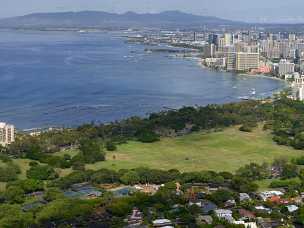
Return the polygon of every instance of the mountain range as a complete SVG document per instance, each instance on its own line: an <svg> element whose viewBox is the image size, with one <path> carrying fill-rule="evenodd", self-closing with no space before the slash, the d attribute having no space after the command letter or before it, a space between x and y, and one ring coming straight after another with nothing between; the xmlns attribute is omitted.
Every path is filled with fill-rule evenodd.
<svg viewBox="0 0 304 228"><path fill-rule="evenodd" d="M101 11L81 11L79 12L68 12L46 13L36 13L23 16L1 19L0 20L0 27L96 27L119 26L185 26L192 25L190 26L209 25L230 25L239 24L239 22L232 21L210 16L202 16L185 13L178 11L167 11L159 13L148 13L142 14L131 12L127 12L123 14L110 13Z"/></svg>

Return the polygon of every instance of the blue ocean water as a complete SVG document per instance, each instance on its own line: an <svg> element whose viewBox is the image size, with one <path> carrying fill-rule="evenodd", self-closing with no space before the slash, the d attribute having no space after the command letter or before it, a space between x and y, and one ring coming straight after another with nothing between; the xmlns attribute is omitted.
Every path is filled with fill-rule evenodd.
<svg viewBox="0 0 304 228"><path fill-rule="evenodd" d="M175 108L192 105L202 105L238 101L240 96L248 96L254 87L258 96L267 96L284 87L284 83L272 79L247 76L239 76L228 73L214 72L201 68L196 61L170 57L165 53L145 53L145 46L125 43L123 39L115 35L107 33L48 32L42 31L17 31L1 30L0 38L0 121L5 121L15 124L17 128L23 129L28 128L54 126L75 126L92 121L99 122L107 122L117 120L135 115L143 116L149 113L162 110L166 107Z"/></svg>

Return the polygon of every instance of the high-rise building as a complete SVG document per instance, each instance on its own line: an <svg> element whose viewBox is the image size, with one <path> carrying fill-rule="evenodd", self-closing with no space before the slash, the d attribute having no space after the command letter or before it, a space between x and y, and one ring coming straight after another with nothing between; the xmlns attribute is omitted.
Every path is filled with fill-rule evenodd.
<svg viewBox="0 0 304 228"><path fill-rule="evenodd" d="M218 44L218 35L216 34L211 33L213 34L209 34L208 39L209 44L219 45Z"/></svg>
<svg viewBox="0 0 304 228"><path fill-rule="evenodd" d="M248 71L254 69L258 69L259 67L259 53L247 52L238 52L236 56L236 70L239 71Z"/></svg>
<svg viewBox="0 0 304 228"><path fill-rule="evenodd" d="M205 46L204 49L203 56L206 58L211 58L209 57L213 58L215 56L216 50L216 45L212 44L209 44Z"/></svg>
<svg viewBox="0 0 304 228"><path fill-rule="evenodd" d="M295 69L295 64L293 63L288 62L286 59L282 59L282 61L281 59L278 65L278 72L280 76L284 76L285 74L294 73Z"/></svg>
<svg viewBox="0 0 304 228"><path fill-rule="evenodd" d="M288 36L289 41L293 42L294 41L296 40L296 34L289 34L289 38Z"/></svg>
<svg viewBox="0 0 304 228"><path fill-rule="evenodd" d="M228 52L227 55L227 71L235 71L236 69L236 61L237 53L235 52Z"/></svg>
<svg viewBox="0 0 304 228"><path fill-rule="evenodd" d="M1 122L0 123L0 145L5 146L9 144L10 144L15 141L15 127L12 125Z"/></svg>
<svg viewBox="0 0 304 228"><path fill-rule="evenodd" d="M225 32L224 37L225 46L229 46L232 45L233 41L233 35L230 33L226 33Z"/></svg>
<svg viewBox="0 0 304 228"><path fill-rule="evenodd" d="M297 100L303 101L304 99L304 77L297 77L296 79L295 77L293 84L292 82L292 86L293 98Z"/></svg>

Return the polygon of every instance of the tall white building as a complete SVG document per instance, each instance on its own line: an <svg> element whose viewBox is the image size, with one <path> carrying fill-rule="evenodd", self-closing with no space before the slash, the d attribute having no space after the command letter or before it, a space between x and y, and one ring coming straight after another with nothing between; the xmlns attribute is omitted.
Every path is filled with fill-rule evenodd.
<svg viewBox="0 0 304 228"><path fill-rule="evenodd" d="M9 144L10 144L15 141L15 127L12 125L2 122L0 122L0 145L5 146Z"/></svg>
<svg viewBox="0 0 304 228"><path fill-rule="evenodd" d="M229 46L232 45L233 41L233 35L230 33L225 33L224 36L224 40L225 46Z"/></svg>
<svg viewBox="0 0 304 228"><path fill-rule="evenodd" d="M292 82L293 95L293 99L303 101L304 99L304 77L302 76L295 78L293 84Z"/></svg>
<svg viewBox="0 0 304 228"><path fill-rule="evenodd" d="M280 76L284 76L285 74L294 73L295 71L295 64L293 63L291 63L284 59L283 59L279 62L278 67L278 71L280 72L278 72Z"/></svg>
<svg viewBox="0 0 304 228"><path fill-rule="evenodd" d="M236 69L236 61L237 53L235 52L228 52L227 55L227 70L230 71L235 71Z"/></svg>

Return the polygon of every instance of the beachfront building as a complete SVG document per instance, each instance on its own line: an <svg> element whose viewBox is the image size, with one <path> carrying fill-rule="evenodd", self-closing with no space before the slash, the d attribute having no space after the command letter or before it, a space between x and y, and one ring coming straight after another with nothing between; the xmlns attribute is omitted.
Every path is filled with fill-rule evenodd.
<svg viewBox="0 0 304 228"><path fill-rule="evenodd" d="M292 89L293 95L292 93L292 98L296 100L304 101L304 76L300 76L295 78L294 77L294 82L292 84Z"/></svg>
<svg viewBox="0 0 304 228"><path fill-rule="evenodd" d="M0 122L0 145L4 146L8 146L6 145L10 144L15 141L15 127L12 125L2 122Z"/></svg>
<svg viewBox="0 0 304 228"><path fill-rule="evenodd" d="M253 69L258 69L259 67L259 53L245 52L238 52L236 58L236 71L249 71Z"/></svg>
<svg viewBox="0 0 304 228"><path fill-rule="evenodd" d="M227 55L227 71L240 71L245 72L249 71L253 69L258 69L259 67L260 57L259 53L247 52L228 52Z"/></svg>
<svg viewBox="0 0 304 228"><path fill-rule="evenodd" d="M295 64L290 62L285 59L284 59L280 60L280 61L278 65L278 70L279 76L284 76L286 74L294 73L295 71Z"/></svg>
<svg viewBox="0 0 304 228"><path fill-rule="evenodd" d="M236 59L237 53L235 52L228 52L227 55L227 71L235 71L236 67L236 61L237 57Z"/></svg>

